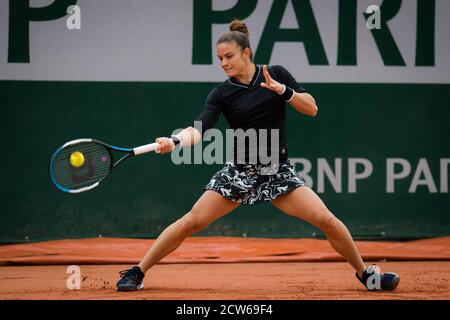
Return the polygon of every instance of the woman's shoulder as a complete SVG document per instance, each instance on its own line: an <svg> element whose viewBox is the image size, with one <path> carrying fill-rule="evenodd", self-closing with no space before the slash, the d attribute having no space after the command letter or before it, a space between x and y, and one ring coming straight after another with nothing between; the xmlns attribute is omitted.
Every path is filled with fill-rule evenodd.
<svg viewBox="0 0 450 320"><path fill-rule="evenodd" d="M225 82L223 82L216 85L216 86L211 89L209 93L207 98L209 99L220 100L222 99L222 93L223 87L225 84Z"/></svg>
<svg viewBox="0 0 450 320"><path fill-rule="evenodd" d="M268 71L271 71L278 75L283 74L288 72L288 70L282 65L267 65Z"/></svg>
<svg viewBox="0 0 450 320"><path fill-rule="evenodd" d="M279 69L284 69L286 68L282 65L278 64L274 65L268 65L266 66L270 69L281 70Z"/></svg>

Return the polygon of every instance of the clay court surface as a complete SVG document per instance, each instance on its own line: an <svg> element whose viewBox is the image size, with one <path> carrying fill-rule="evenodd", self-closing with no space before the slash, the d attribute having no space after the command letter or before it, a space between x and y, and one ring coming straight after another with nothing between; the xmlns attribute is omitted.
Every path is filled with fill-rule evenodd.
<svg viewBox="0 0 450 320"><path fill-rule="evenodd" d="M326 263L322 262L306 263L231 263L209 264L169 264L157 265L146 277L144 290L138 292L120 293L115 291L115 283L118 277L118 272L129 266L123 265L81 265L82 282L80 290L67 290L66 285L66 266L14 266L0 267L0 299L107 299L190 300L194 299L209 300L223 299L227 300L242 299L281 299L285 300L306 299L376 299L450 299L450 262L390 262L380 263L384 270L394 270L401 275L401 282L397 290L389 293L367 292L354 277L352 271L346 263Z"/></svg>
<svg viewBox="0 0 450 320"><path fill-rule="evenodd" d="M305 299L346 299L350 300L417 299L450 299L450 261L449 238L433 239L402 243L376 242L356 242L367 263L375 262L385 271L394 271L402 277L396 292L369 292L356 280L352 268L334 253L326 241L306 239L241 239L219 238L190 238L177 250L148 272L145 279L145 289L139 292L121 293L115 291L115 284L118 278L118 272L137 262L153 240L123 239L109 239L65 240L31 244L0 246L0 299L53 299L57 300L90 299L194 300L277 299L290 300ZM72 264L79 265L81 272L81 290L68 290L66 284L68 276L67 267ZM411 257L408 261L408 251Z"/></svg>

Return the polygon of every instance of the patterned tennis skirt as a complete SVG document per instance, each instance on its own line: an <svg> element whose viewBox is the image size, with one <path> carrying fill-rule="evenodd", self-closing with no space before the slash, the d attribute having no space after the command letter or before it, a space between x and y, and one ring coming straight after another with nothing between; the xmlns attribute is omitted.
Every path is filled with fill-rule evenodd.
<svg viewBox="0 0 450 320"><path fill-rule="evenodd" d="M227 199L243 204L254 204L264 202L269 202L281 195L289 192L298 187L305 186L304 180L298 177L292 166L289 162L280 163L279 165L272 166L252 164L236 164L232 162L228 162L225 167L215 174L204 188L204 190L212 190L217 192Z"/></svg>

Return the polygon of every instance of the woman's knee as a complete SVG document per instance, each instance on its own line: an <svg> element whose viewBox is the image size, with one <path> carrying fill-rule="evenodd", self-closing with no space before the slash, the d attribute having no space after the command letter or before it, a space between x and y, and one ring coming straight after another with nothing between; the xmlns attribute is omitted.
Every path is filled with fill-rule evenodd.
<svg viewBox="0 0 450 320"><path fill-rule="evenodd" d="M195 211L191 210L184 216L180 219L180 223L181 231L182 232L189 235L198 232L203 229L208 225L206 222L199 218Z"/></svg>
<svg viewBox="0 0 450 320"><path fill-rule="evenodd" d="M321 218L318 219L317 227L321 229L322 231L326 233L330 233L334 231L338 227L340 220L333 215L327 208L324 208L320 209L320 213L317 215Z"/></svg>

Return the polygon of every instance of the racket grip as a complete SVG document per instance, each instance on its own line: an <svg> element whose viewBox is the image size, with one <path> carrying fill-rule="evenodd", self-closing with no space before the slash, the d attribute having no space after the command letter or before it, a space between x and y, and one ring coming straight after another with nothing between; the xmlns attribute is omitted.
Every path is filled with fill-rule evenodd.
<svg viewBox="0 0 450 320"><path fill-rule="evenodd" d="M133 149L134 155L138 155L150 152L155 151L158 145L158 143L152 143L150 144L145 145L138 147L137 147Z"/></svg>

